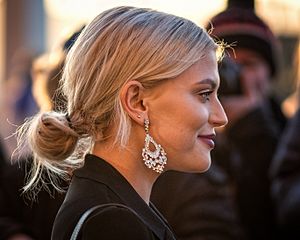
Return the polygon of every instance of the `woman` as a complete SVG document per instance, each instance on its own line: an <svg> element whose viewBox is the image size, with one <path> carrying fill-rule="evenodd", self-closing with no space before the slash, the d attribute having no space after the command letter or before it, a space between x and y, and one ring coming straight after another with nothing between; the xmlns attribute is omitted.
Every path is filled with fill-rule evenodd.
<svg viewBox="0 0 300 240"><path fill-rule="evenodd" d="M175 16L151 10L131 7L119 7L106 11L95 18L82 32L68 54L62 80L64 93L68 101L67 112L48 112L37 115L28 125L27 137L37 160L37 170L44 166L62 175L82 165L79 169L73 171L72 181L65 200L56 218L52 236L54 240L69 239L76 224L84 212L94 206L109 203L121 204L126 207L111 206L105 207L89 218L81 227L81 239L176 239L167 224L155 208L149 201L152 185L161 173L170 169L191 172L202 172L210 167L210 152L214 146L215 128L226 124L227 118L217 97L219 82L216 51L218 47L205 31L189 21ZM81 162L77 155L85 150L89 152ZM34 184L39 177L37 172L27 187ZM90 149L85 149L82 143L92 142Z"/></svg>

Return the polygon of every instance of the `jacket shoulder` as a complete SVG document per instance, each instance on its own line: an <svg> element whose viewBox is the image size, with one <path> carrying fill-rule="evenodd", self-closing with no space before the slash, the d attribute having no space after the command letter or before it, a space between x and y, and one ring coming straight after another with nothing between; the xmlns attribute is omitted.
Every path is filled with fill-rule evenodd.
<svg viewBox="0 0 300 240"><path fill-rule="evenodd" d="M155 238L152 232L148 227L137 214L132 210L126 207L116 206L108 206L99 210L98 210L87 219L83 225L81 235L83 240L87 239L90 240L102 239L121 240L132 239L130 240L139 239L149 240Z"/></svg>

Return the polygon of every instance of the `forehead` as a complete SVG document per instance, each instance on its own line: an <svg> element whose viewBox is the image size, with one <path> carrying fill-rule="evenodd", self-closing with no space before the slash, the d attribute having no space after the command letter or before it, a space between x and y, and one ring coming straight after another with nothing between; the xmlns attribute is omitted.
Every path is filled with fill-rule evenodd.
<svg viewBox="0 0 300 240"><path fill-rule="evenodd" d="M212 51L211 52L207 54L202 58L195 63L189 68L177 77L172 80L173 84L175 84L179 87L187 88L188 87L192 85L201 83L205 84L213 82L217 85L218 79L219 79L218 75L217 60L216 53ZM210 79L211 81L207 81L205 80Z"/></svg>
<svg viewBox="0 0 300 240"><path fill-rule="evenodd" d="M214 51L210 51L207 53L200 59L196 62L189 68L183 73L195 74L199 75L200 78L207 74L212 74L217 68L217 59L216 52Z"/></svg>
<svg viewBox="0 0 300 240"><path fill-rule="evenodd" d="M212 51L212 52L199 60L190 67L185 71L176 77L175 78L163 81L160 84L153 88L149 89L148 93L155 99L161 96L170 96L170 94L178 97L182 96L186 96L185 94L193 91L200 86L207 86L213 89L219 85L219 78L217 64L217 60L216 53Z"/></svg>

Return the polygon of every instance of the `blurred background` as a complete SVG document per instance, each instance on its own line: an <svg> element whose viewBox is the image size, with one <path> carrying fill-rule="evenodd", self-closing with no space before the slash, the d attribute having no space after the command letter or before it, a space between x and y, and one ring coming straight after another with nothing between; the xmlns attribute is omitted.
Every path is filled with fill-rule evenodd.
<svg viewBox="0 0 300 240"><path fill-rule="evenodd" d="M121 5L130 5L142 7L148 7L182 16L188 18L202 26L206 25L209 18L227 7L227 0L212 0L208 1L192 0L119 0L0 0L0 110L0 133L9 154L13 151L15 144L14 138L10 137L18 124L25 118L36 112L37 108L32 100L31 87L30 67L33 59L44 52L54 49L75 30L79 28L100 12L111 7ZM279 75L273 89L283 101L294 89L296 75L294 61L300 30L299 24L300 20L300 0L255 0L255 7L257 14L269 24L282 43L282 54L281 59L283 72Z"/></svg>

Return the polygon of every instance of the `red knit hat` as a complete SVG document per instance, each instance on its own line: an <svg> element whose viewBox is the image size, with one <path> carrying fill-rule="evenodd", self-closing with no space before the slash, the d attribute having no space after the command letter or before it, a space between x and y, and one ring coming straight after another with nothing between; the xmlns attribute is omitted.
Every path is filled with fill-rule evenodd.
<svg viewBox="0 0 300 240"><path fill-rule="evenodd" d="M266 60L270 67L271 75L274 76L277 70L278 42L276 38L270 29L263 20L258 17L252 9L248 9L236 7L232 7L218 14L210 20L210 24L207 28L213 27L212 36L216 36L218 39L223 40L228 44L235 43L235 48L244 48L252 50L258 53Z"/></svg>

